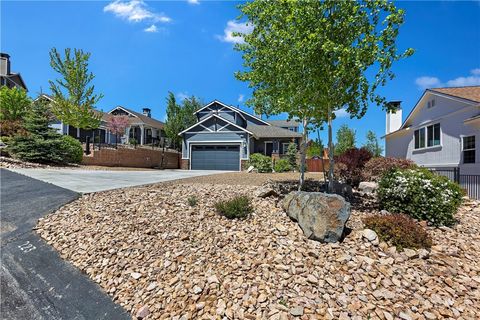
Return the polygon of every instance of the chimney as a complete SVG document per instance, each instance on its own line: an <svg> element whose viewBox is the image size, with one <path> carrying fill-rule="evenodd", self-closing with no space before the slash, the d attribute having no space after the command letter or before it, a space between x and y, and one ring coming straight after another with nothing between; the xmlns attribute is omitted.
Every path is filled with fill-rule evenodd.
<svg viewBox="0 0 480 320"><path fill-rule="evenodd" d="M387 111L386 118L386 134L396 131L401 128L402 122L402 116L401 101L392 101L388 103L389 105L392 109L392 111Z"/></svg>
<svg viewBox="0 0 480 320"><path fill-rule="evenodd" d="M151 109L149 108L143 108L143 115L147 116L147 117L151 118Z"/></svg>
<svg viewBox="0 0 480 320"><path fill-rule="evenodd" d="M3 75L9 75L10 73L10 59L9 61L10 56L8 54L4 53L0 53L0 74Z"/></svg>

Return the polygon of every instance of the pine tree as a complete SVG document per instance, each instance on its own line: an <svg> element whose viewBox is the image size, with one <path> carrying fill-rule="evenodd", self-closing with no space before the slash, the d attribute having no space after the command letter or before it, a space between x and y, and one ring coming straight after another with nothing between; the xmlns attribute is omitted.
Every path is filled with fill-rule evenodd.
<svg viewBox="0 0 480 320"><path fill-rule="evenodd" d="M47 104L43 100L38 100L32 104L31 108L27 113L24 120L24 127L28 133L22 135L18 135L13 138L9 150L15 157L26 161L42 163L65 163L67 156L64 151L62 135L58 134L55 129L48 127L52 119L52 114Z"/></svg>

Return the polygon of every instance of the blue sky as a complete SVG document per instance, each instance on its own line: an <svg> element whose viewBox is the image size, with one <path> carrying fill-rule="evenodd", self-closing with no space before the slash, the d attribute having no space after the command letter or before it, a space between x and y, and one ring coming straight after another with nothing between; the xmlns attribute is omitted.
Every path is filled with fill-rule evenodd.
<svg viewBox="0 0 480 320"><path fill-rule="evenodd" d="M164 119L167 93L172 90L179 99L187 95L196 95L206 102L215 99L244 108L244 101L252 94L246 84L234 79L234 72L242 68L241 54L233 50L233 42L238 40L231 36L231 30L246 28L234 20L240 13L236 7L239 2L187 1L118 1L112 2L90 1L77 2L71 1L1 1L1 51L11 54L12 71L20 72L28 86L30 95L49 91L48 80L57 77L49 65L49 50L53 47L62 50L67 47L80 48L91 53L90 69L96 76L94 81L97 91L105 95L97 107L106 112L118 104L141 112L141 107L151 107L154 118ZM412 46L416 51L415 55L394 65L397 77L380 90L389 100L402 100L404 118L408 114L426 87L480 85L480 2L429 1L421 2L402 2L396 5L406 10L406 22L399 32L398 47L402 50ZM381 137L385 130L385 114L378 106L371 105L365 117L359 120L340 115L334 122L334 131L344 122L357 131L357 144L362 145L367 130L373 130ZM326 131L320 134L326 142Z"/></svg>

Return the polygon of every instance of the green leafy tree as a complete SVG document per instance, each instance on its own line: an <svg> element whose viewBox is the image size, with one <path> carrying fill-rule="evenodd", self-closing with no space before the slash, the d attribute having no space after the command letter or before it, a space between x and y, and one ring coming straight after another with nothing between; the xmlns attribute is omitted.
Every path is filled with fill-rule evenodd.
<svg viewBox="0 0 480 320"><path fill-rule="evenodd" d="M365 148L371 152L374 157L380 157L383 151L383 149L380 145L376 135L373 131L369 130L366 135L366 142L364 145Z"/></svg>
<svg viewBox="0 0 480 320"><path fill-rule="evenodd" d="M16 121L22 119L26 113L28 109L31 104L31 101L27 94L25 90L17 88L18 87L10 88L4 86L0 87L0 120Z"/></svg>
<svg viewBox="0 0 480 320"><path fill-rule="evenodd" d="M181 108L176 102L175 95L169 91L167 99L167 106L166 111L167 119L164 128L167 139L168 137L176 150L181 143L181 137L177 135L182 131L181 128L181 123L182 119L181 114Z"/></svg>
<svg viewBox="0 0 480 320"><path fill-rule="evenodd" d="M172 141L174 148L179 149L183 138L179 136L179 133L196 123L197 119L194 112L200 108L202 104L199 99L194 96L184 99L181 105L177 104L176 99L173 93L169 92L167 99L167 120L164 128L166 136Z"/></svg>
<svg viewBox="0 0 480 320"><path fill-rule="evenodd" d="M27 133L23 135L18 135L13 138L7 150L17 158L27 161L42 163L54 163L61 164L71 162L77 162L81 161L82 149L81 143L70 137L65 137L56 132L57 131L49 126L53 118L48 104L42 100L37 100L32 106L25 116L24 127Z"/></svg>
<svg viewBox="0 0 480 320"><path fill-rule="evenodd" d="M51 90L54 102L52 105L52 110L56 117L66 123L77 128L88 129L95 129L99 127L100 123L100 116L94 112L96 105L103 95L94 93L94 87L91 83L95 76L88 69L88 62L90 57L90 53L85 53L79 49L73 49L73 55L70 48L65 49L64 54L64 58L54 47L50 52L50 62L51 66L61 77L53 81L49 80Z"/></svg>
<svg viewBox="0 0 480 320"><path fill-rule="evenodd" d="M314 140L311 140L307 148L307 157L311 158L312 157L316 156L321 157L323 157L323 153L324 147L323 143L321 139L318 138Z"/></svg>
<svg viewBox="0 0 480 320"><path fill-rule="evenodd" d="M346 151L355 147L356 139L356 134L355 130L351 129L345 124L338 129L336 137L337 141L334 148L334 154L336 155L340 155L344 153Z"/></svg>
<svg viewBox="0 0 480 320"><path fill-rule="evenodd" d="M332 134L332 122L335 118L334 112L343 108L353 117L362 118L371 102L388 109L386 99L379 94L377 89L394 77L391 67L395 61L413 54L413 49L408 49L402 53L397 52L396 39L404 19L404 11L397 9L393 3L385 1L303 1L297 0L265 1L257 0L240 5L242 16L253 29L250 34L234 33L234 36L242 36L244 41L236 44L236 49L243 52L245 71L237 72L236 77L240 80L248 82L253 91L253 96L246 103L254 106L257 113L274 114L285 112L292 118L301 119L304 130L304 137L301 149L302 160L301 164L300 189L304 181L305 155L305 144L309 130L328 125L330 169L329 176L329 190L333 191L333 174L334 160Z"/></svg>

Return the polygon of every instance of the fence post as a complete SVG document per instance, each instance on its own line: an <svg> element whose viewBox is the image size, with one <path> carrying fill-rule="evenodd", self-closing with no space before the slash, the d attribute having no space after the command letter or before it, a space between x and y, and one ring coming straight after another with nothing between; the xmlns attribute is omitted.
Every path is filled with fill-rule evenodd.
<svg viewBox="0 0 480 320"><path fill-rule="evenodd" d="M456 183L460 184L460 167L456 167L454 171L454 179Z"/></svg>

